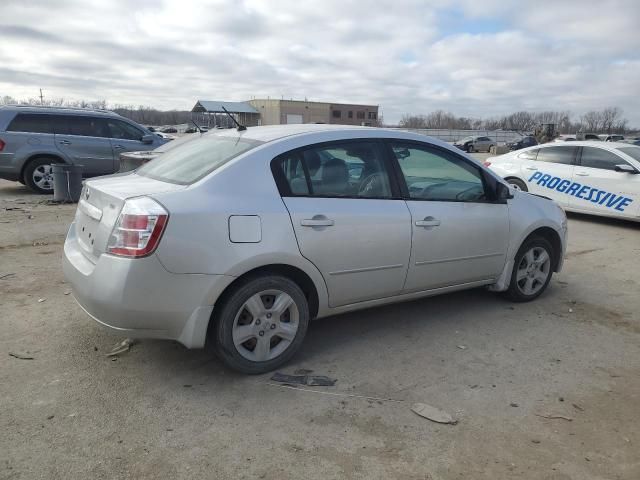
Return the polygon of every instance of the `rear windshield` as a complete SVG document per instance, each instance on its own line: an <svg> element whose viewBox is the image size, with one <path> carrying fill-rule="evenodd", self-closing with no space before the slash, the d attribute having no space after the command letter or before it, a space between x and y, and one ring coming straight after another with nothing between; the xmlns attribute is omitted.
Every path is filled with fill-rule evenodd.
<svg viewBox="0 0 640 480"><path fill-rule="evenodd" d="M628 155L633 158L637 161L640 161L640 147L634 146L629 146L631 147L627 147L619 148L618 150Z"/></svg>
<svg viewBox="0 0 640 480"><path fill-rule="evenodd" d="M215 135L206 135L201 138L181 145L166 152L156 159L149 162L137 170L137 174L163 181L185 185L193 183L202 178L235 157L262 144L262 142L244 139L240 137L226 137Z"/></svg>

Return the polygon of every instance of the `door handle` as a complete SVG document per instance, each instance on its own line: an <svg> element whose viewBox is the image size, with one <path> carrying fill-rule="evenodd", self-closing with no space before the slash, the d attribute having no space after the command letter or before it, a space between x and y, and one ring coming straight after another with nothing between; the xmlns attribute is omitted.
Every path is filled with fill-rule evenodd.
<svg viewBox="0 0 640 480"><path fill-rule="evenodd" d="M115 149L124 149L125 147L121 145L117 144L112 147Z"/></svg>
<svg viewBox="0 0 640 480"><path fill-rule="evenodd" d="M313 218L311 219L305 219L301 220L301 225L304 226L310 227L333 226L335 221L327 218Z"/></svg>
<svg viewBox="0 0 640 480"><path fill-rule="evenodd" d="M62 140L58 142L62 145L71 145L71 142L67 140Z"/></svg>
<svg viewBox="0 0 640 480"><path fill-rule="evenodd" d="M429 216L430 217L425 217L424 220L419 220L415 222L415 225L421 227L432 227L439 226L441 222L433 217Z"/></svg>
<svg viewBox="0 0 640 480"><path fill-rule="evenodd" d="M589 176L589 174L585 172L576 172L575 175L578 176Z"/></svg>
<svg viewBox="0 0 640 480"><path fill-rule="evenodd" d="M524 167L528 170L536 171L539 169L536 167Z"/></svg>

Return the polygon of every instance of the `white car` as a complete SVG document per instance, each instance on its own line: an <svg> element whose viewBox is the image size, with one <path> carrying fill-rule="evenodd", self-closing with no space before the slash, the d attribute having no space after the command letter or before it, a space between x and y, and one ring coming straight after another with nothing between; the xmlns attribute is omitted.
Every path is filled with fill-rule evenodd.
<svg viewBox="0 0 640 480"><path fill-rule="evenodd" d="M640 222L640 151L640 147L626 143L604 142L600 143L575 141L567 144L550 143L512 152L504 155L487 159L485 165L506 180L516 189L548 197L556 201L566 210L598 215L619 217Z"/></svg>

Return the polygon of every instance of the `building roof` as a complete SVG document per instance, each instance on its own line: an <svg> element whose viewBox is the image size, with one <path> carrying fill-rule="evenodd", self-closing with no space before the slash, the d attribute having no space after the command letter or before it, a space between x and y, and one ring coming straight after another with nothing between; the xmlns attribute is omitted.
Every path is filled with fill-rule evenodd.
<svg viewBox="0 0 640 480"><path fill-rule="evenodd" d="M224 113L223 107L230 113L251 113L256 114L259 112L252 106L245 102L232 102L216 101L198 100L191 111L194 112L217 113Z"/></svg>

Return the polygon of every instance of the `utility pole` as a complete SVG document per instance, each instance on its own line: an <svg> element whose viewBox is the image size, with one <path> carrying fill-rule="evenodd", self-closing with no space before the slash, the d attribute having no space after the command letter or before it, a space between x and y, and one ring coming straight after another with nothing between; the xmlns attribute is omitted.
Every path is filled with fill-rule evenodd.
<svg viewBox="0 0 640 480"><path fill-rule="evenodd" d="M43 105L43 95L41 87L40 89L40 94L39 96L41 101L41 105Z"/></svg>

